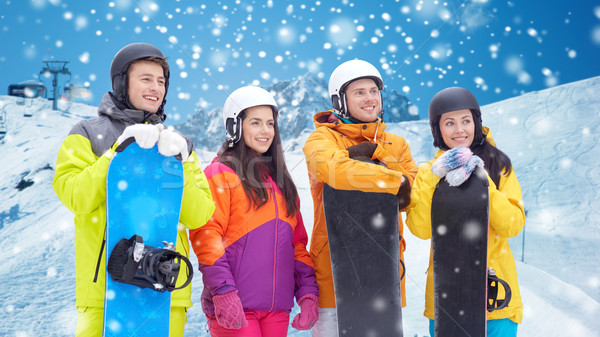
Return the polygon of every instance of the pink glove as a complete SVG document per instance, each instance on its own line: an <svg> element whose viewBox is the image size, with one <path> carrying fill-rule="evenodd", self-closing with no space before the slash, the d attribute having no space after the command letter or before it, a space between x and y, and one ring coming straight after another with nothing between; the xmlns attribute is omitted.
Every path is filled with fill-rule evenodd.
<svg viewBox="0 0 600 337"><path fill-rule="evenodd" d="M292 323L292 327L298 330L308 330L312 328L317 321L319 316L318 309L318 296L313 294L308 294L303 296L297 301L300 308L300 313L295 316Z"/></svg>
<svg viewBox="0 0 600 337"><path fill-rule="evenodd" d="M248 327L248 322L245 317L241 301L238 295L238 290L233 291L220 295L215 295L213 299L215 310L215 316L219 324L225 328L238 330L242 327Z"/></svg>

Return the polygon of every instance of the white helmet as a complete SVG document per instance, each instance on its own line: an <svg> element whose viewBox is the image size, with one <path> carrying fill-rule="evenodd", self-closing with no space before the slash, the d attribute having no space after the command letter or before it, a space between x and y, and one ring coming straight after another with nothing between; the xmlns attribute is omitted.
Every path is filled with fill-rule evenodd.
<svg viewBox="0 0 600 337"><path fill-rule="evenodd" d="M345 90L348 85L355 80L363 78L368 78L373 79L380 90L384 90L382 78L378 70L371 64L365 61L356 59L344 62L335 69L331 75L329 81L329 94L332 100L333 108L345 118L350 117L350 115L346 107Z"/></svg>
<svg viewBox="0 0 600 337"><path fill-rule="evenodd" d="M254 86L246 86L237 89L228 96L223 108L223 117L226 131L227 141L229 142L229 146L231 147L240 140L242 132L240 113L250 107L266 105L272 107L274 113L274 117L277 118L278 109L274 98L267 90Z"/></svg>

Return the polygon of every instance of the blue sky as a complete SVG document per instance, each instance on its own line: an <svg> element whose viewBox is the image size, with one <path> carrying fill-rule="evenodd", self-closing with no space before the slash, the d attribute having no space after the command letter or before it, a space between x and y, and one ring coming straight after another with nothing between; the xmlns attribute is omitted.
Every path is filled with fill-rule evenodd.
<svg viewBox="0 0 600 337"><path fill-rule="evenodd" d="M199 107L210 109L221 106L230 92L243 85L251 84L266 86L278 81L293 80L310 71L326 79L337 65L346 60L360 58L375 64L383 75L386 88L403 92L411 101L422 117L426 117L429 100L438 90L455 85L466 87L474 93L482 105L513 97L523 93L600 75L600 3L584 0L550 2L538 0L522 1L438 1L428 0L384 1L380 4L373 1L260 1L124 0L102 1L52 0L0 0L0 94L6 94L8 85L37 77L45 60L66 60L72 74L70 83L89 86L93 95L87 102L96 106L105 92L110 90L109 69L112 58L121 47L132 42L148 42L157 46L167 55L171 68L171 79L166 110L172 123L184 121ZM61 76L59 81L62 86L69 77ZM41 77L49 88L51 79Z"/></svg>

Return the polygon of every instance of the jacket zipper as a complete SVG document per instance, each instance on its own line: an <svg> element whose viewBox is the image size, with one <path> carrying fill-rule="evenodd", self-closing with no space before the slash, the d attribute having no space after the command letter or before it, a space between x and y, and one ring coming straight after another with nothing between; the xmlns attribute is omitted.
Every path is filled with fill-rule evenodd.
<svg viewBox="0 0 600 337"><path fill-rule="evenodd" d="M104 234L102 243L100 251L97 262L95 274L93 282L96 283L98 278L100 265L101 264L101 260L106 242L106 225L105 227Z"/></svg>
<svg viewBox="0 0 600 337"><path fill-rule="evenodd" d="M275 211L276 215L275 222L276 220L275 227L275 233L274 252L273 275L273 283L272 304L269 312L273 310L275 301L276 287L276 280L277 258L277 253L278 231L279 216L277 199L275 189L273 186L274 182L271 178L269 178L271 185L271 190L275 206Z"/></svg>

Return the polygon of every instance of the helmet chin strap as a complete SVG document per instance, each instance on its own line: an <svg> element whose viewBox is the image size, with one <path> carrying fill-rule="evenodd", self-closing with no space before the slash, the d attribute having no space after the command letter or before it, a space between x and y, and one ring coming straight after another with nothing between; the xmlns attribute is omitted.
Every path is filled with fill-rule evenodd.
<svg viewBox="0 0 600 337"><path fill-rule="evenodd" d="M241 137L241 127L242 121L241 119L238 115L237 117L228 119L226 123L226 139L228 143L228 148L233 148L235 143L237 143Z"/></svg>

